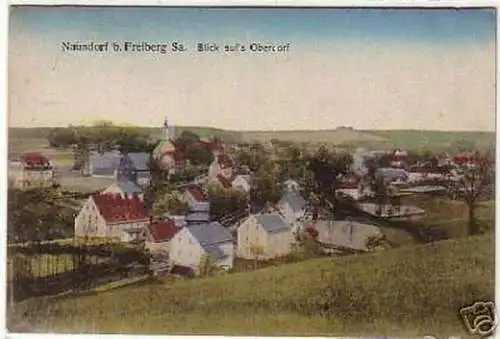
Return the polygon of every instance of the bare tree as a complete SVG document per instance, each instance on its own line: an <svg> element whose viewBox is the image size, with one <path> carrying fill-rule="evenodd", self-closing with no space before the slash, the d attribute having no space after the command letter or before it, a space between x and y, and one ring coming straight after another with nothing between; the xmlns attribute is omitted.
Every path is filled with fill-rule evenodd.
<svg viewBox="0 0 500 339"><path fill-rule="evenodd" d="M477 221L475 215L476 205L479 199L487 192L488 188L492 190L493 184L493 176L492 167L485 161L478 161L474 164L463 165L463 173L457 187L460 191L459 194L464 200L467 206L468 212L468 230L470 236L481 232L480 226Z"/></svg>

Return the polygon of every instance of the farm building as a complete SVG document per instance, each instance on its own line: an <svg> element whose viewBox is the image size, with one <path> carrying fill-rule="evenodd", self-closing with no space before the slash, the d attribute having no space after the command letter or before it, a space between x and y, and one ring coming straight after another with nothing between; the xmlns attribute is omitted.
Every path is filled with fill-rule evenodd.
<svg viewBox="0 0 500 339"><path fill-rule="evenodd" d="M22 154L18 157L13 159L9 162L8 174L9 182L15 187L21 189L26 189L42 187L51 187L57 184L56 176L54 166L48 158L39 153L32 152Z"/></svg>
<svg viewBox="0 0 500 339"><path fill-rule="evenodd" d="M82 174L85 176L102 177L113 178L117 178L118 170L122 156L119 152L114 151L110 152L106 152L100 153L94 152L89 154L87 159L84 162L82 169Z"/></svg>
<svg viewBox="0 0 500 339"><path fill-rule="evenodd" d="M150 222L146 208L137 195L123 197L119 194L97 194L89 197L75 219L75 236L80 237L98 237L122 239L128 237L121 233L126 230L138 228L143 228Z"/></svg>
<svg viewBox="0 0 500 339"><path fill-rule="evenodd" d="M170 242L175 235L179 230L179 229L176 225L174 220L167 219L162 221L149 223L146 229L146 239L145 244L146 248L150 250L151 253L168 253L169 247Z"/></svg>
<svg viewBox="0 0 500 339"><path fill-rule="evenodd" d="M124 154L120 161L118 172L118 177L126 179L131 181L135 183L140 186L147 186L151 180L150 161L150 154L142 152L138 152L136 153L128 153Z"/></svg>
<svg viewBox="0 0 500 339"><path fill-rule="evenodd" d="M368 224L356 222L348 220L318 220L318 221L310 225L307 229L313 236L322 249L323 251L332 253L339 252L364 252L368 251L367 242L371 237L376 237L381 235L380 229L376 226Z"/></svg>
<svg viewBox="0 0 500 339"><path fill-rule="evenodd" d="M284 256L292 252L292 245L295 240L291 225L286 222L279 214L258 214L251 216L240 225L237 230L237 255L242 258L249 259L269 259Z"/></svg>
<svg viewBox="0 0 500 339"><path fill-rule="evenodd" d="M215 266L226 268L232 268L234 257L234 241L230 232L217 222L212 222L198 225L183 227L173 238L170 243L170 258L172 265L188 267L194 271L199 271L199 267L204 257L208 256L212 259Z"/></svg>

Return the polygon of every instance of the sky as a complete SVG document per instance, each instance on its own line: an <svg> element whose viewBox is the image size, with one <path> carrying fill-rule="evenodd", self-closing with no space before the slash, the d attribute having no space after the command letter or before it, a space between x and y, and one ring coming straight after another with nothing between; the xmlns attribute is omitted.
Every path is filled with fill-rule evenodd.
<svg viewBox="0 0 500 339"><path fill-rule="evenodd" d="M33 7L13 7L10 13L8 83L8 121L10 126L31 127L89 124L96 120L109 120L119 124L161 126L166 115L171 124L185 126L207 126L236 130L264 130L331 129L341 126L368 129L495 130L495 86L496 14L492 9L392 9L187 8ZM181 42L187 49L184 53L100 53L63 51L61 42L117 42L121 44L125 41L159 43ZM231 53L199 53L194 49L198 42L225 44L290 44L288 52L266 53L247 52Z"/></svg>

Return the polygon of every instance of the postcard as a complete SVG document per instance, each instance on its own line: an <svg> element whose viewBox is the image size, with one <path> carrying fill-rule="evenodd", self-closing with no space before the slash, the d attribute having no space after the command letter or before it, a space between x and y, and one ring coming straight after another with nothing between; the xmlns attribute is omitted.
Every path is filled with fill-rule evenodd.
<svg viewBox="0 0 500 339"><path fill-rule="evenodd" d="M18 5L9 7L8 78L7 325L9 333L61 333L159 335L286 336L420 336L435 337L492 336L496 326L494 294L496 59L496 8L323 7L282 7L50 6Z"/></svg>

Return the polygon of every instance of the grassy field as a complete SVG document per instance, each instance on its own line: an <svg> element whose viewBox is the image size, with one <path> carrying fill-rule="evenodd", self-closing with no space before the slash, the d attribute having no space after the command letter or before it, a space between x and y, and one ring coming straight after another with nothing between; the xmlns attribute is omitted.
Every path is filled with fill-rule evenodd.
<svg viewBox="0 0 500 339"><path fill-rule="evenodd" d="M345 129L339 130L309 131L250 131L241 132L242 138L244 142L267 142L273 139L278 139L284 141L290 141L298 143L332 143L339 144L351 142L359 142L357 141L372 142L383 141L385 138L376 135Z"/></svg>
<svg viewBox="0 0 500 339"><path fill-rule="evenodd" d="M48 301L36 301L37 308L28 308L28 304L18 305L15 312L8 313L8 326L12 331L19 328L50 332L176 334L267 335L393 335L418 336L426 334L441 335L465 335L461 321L458 316L458 309L477 300L492 300L494 293L494 249L492 236L484 235L426 245L411 246L379 253L346 257L314 259L298 263L266 268L252 272L185 280L143 284L82 297Z"/></svg>

